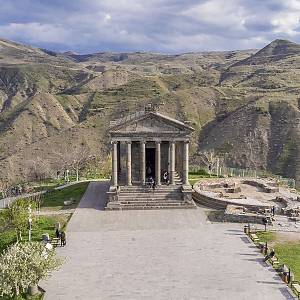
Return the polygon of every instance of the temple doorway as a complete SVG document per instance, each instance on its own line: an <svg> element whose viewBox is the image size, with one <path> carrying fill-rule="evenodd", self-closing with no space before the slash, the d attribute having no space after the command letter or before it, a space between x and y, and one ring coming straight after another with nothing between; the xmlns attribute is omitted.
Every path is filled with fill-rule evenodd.
<svg viewBox="0 0 300 300"><path fill-rule="evenodd" d="M155 148L146 148L146 179L149 179L151 176L155 181Z"/></svg>

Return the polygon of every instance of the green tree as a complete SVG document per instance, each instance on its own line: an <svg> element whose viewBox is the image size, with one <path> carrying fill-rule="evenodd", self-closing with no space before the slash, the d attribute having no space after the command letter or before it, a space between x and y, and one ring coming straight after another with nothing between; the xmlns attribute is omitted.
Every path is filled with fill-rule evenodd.
<svg viewBox="0 0 300 300"><path fill-rule="evenodd" d="M9 227L13 228L16 232L17 241L21 241L22 239L22 233L28 228L29 222L29 206L31 206L31 208L35 208L35 204L32 200L26 199L18 199L6 208L4 211L3 217Z"/></svg>

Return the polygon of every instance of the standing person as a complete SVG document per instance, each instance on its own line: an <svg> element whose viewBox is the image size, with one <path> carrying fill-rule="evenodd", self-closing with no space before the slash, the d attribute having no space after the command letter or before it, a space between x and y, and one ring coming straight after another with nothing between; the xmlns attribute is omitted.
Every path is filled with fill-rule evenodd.
<svg viewBox="0 0 300 300"><path fill-rule="evenodd" d="M272 215L274 218L275 214L275 206L272 206Z"/></svg>
<svg viewBox="0 0 300 300"><path fill-rule="evenodd" d="M156 187L156 183L154 179L152 183L152 189L154 193Z"/></svg>
<svg viewBox="0 0 300 300"><path fill-rule="evenodd" d="M61 246L65 246L66 244L66 235L64 231L62 231L60 236L61 240Z"/></svg>
<svg viewBox="0 0 300 300"><path fill-rule="evenodd" d="M57 227L55 232L56 238L60 238L60 232L58 228Z"/></svg>
<svg viewBox="0 0 300 300"><path fill-rule="evenodd" d="M268 221L266 217L265 216L262 220L263 223L265 228L264 228L266 232L267 228Z"/></svg>

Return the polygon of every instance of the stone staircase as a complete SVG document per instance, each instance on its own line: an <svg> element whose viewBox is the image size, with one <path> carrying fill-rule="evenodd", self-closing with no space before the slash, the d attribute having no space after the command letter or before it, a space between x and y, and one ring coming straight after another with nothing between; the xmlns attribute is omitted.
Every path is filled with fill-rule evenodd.
<svg viewBox="0 0 300 300"><path fill-rule="evenodd" d="M135 210L146 209L168 209L191 208L196 208L195 203L187 203L183 201L183 194L181 190L181 186L177 185L162 185L154 189L140 186L124 186L120 187L120 191L118 201L121 205L121 209L126 210L137 209Z"/></svg>

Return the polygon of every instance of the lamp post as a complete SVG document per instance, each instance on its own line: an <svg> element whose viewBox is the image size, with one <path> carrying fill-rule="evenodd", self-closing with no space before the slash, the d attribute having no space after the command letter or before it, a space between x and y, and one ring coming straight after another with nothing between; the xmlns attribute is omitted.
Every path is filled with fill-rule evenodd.
<svg viewBox="0 0 300 300"><path fill-rule="evenodd" d="M28 220L29 224L29 242L31 242L32 225L32 219L31 215L32 211L31 206L30 204L28 208L29 214Z"/></svg>

